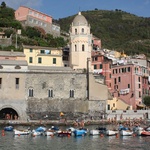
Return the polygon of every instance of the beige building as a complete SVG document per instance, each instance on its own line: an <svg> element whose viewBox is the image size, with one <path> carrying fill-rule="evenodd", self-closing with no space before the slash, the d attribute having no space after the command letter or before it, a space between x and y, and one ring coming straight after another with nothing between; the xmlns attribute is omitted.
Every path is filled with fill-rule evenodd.
<svg viewBox="0 0 150 150"><path fill-rule="evenodd" d="M25 56L25 58L28 63L29 66L56 66L58 67L63 66L62 55L62 49L56 48L45 47L33 46L25 46L24 44L23 49Z"/></svg>
<svg viewBox="0 0 150 150"><path fill-rule="evenodd" d="M120 99L115 97L111 100L107 100L107 110L127 110L131 109L131 106L126 103Z"/></svg>
<svg viewBox="0 0 150 150"><path fill-rule="evenodd" d="M91 58L92 44L92 34L90 32L90 26L87 21L85 17L79 12L77 16L74 19L71 25L70 30L70 67L74 69L82 69L87 68L87 59L90 58ZM89 69L91 66L89 61L89 63Z"/></svg>

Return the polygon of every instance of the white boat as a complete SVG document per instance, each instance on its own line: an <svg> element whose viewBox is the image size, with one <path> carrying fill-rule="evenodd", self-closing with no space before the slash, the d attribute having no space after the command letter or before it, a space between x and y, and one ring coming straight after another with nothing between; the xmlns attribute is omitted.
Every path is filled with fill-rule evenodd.
<svg viewBox="0 0 150 150"><path fill-rule="evenodd" d="M120 135L125 136L131 136L133 133L133 131L127 130L121 130L120 133Z"/></svg>
<svg viewBox="0 0 150 150"><path fill-rule="evenodd" d="M45 131L45 136L53 136L54 135L54 131L50 130L46 130L48 131Z"/></svg>
<svg viewBox="0 0 150 150"><path fill-rule="evenodd" d="M26 135L30 134L30 130L20 130L14 129L14 135Z"/></svg>
<svg viewBox="0 0 150 150"><path fill-rule="evenodd" d="M100 131L95 129L94 130L90 130L90 135L99 135L100 133Z"/></svg>
<svg viewBox="0 0 150 150"><path fill-rule="evenodd" d="M43 135L43 132L39 132L39 131L32 130L32 136L38 136Z"/></svg>
<svg viewBox="0 0 150 150"><path fill-rule="evenodd" d="M106 135L111 136L118 134L119 131L111 130L107 130L106 133Z"/></svg>

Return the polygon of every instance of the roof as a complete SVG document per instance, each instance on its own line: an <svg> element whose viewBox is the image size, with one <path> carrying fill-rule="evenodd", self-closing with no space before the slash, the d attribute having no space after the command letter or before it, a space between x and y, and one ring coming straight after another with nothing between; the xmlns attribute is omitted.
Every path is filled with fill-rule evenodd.
<svg viewBox="0 0 150 150"><path fill-rule="evenodd" d="M54 50L62 50L62 48L46 47L36 46L27 45L23 45L23 48L26 48L31 49L29 48L37 49L41 49Z"/></svg>
<svg viewBox="0 0 150 150"><path fill-rule="evenodd" d="M75 17L73 21L73 25L76 25L74 26L79 25L88 25L88 23L86 19L81 13L80 11L76 17Z"/></svg>
<svg viewBox="0 0 150 150"><path fill-rule="evenodd" d="M25 57L25 54L23 52L19 52L9 51L0 51L0 56L10 56L8 57L14 56Z"/></svg>
<svg viewBox="0 0 150 150"><path fill-rule="evenodd" d="M52 18L53 17L49 15L41 12L37 10L30 8L26 6L19 6L22 7L27 8L31 10L35 11L39 13L47 16Z"/></svg>
<svg viewBox="0 0 150 150"><path fill-rule="evenodd" d="M13 65L11 66L16 65L27 66L27 64L28 66L27 61L23 60L10 60L6 59L8 60L0 60L0 65Z"/></svg>

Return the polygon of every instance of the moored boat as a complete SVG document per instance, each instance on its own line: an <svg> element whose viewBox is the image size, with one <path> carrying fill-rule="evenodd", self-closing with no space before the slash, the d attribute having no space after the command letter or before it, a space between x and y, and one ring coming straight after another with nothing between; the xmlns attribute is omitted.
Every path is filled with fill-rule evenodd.
<svg viewBox="0 0 150 150"><path fill-rule="evenodd" d="M45 130L45 135L48 136L53 136L55 132L51 130L47 130L46 132Z"/></svg>
<svg viewBox="0 0 150 150"><path fill-rule="evenodd" d="M141 134L141 136L150 136L150 131L142 131Z"/></svg>
<svg viewBox="0 0 150 150"><path fill-rule="evenodd" d="M3 130L8 131L13 131L13 127L11 126L7 126L3 128L5 129Z"/></svg>
<svg viewBox="0 0 150 150"><path fill-rule="evenodd" d="M70 131L62 131L57 134L59 136L57 137L62 137L66 136L68 136L66 137L71 136L72 132Z"/></svg>
<svg viewBox="0 0 150 150"><path fill-rule="evenodd" d="M86 135L87 131L82 129L82 130L77 129L73 132L75 136L82 136Z"/></svg>
<svg viewBox="0 0 150 150"><path fill-rule="evenodd" d="M115 130L117 131L113 130L107 130L106 133L107 136L112 136L118 134L119 131Z"/></svg>
<svg viewBox="0 0 150 150"><path fill-rule="evenodd" d="M120 133L120 135L125 136L131 136L133 133L133 131L127 130L121 130Z"/></svg>
<svg viewBox="0 0 150 150"><path fill-rule="evenodd" d="M90 135L99 135L100 133L100 131L96 129L92 130L90 130Z"/></svg>
<svg viewBox="0 0 150 150"><path fill-rule="evenodd" d="M14 129L14 135L26 135L30 134L30 130L26 129L28 130L20 130Z"/></svg>

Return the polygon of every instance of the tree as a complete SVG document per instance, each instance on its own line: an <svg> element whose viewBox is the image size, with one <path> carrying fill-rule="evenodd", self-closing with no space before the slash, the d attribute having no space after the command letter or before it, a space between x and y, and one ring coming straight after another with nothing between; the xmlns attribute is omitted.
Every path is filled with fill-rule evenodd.
<svg viewBox="0 0 150 150"><path fill-rule="evenodd" d="M1 8L6 8L6 3L4 2L1 3Z"/></svg>
<svg viewBox="0 0 150 150"><path fill-rule="evenodd" d="M143 99L143 103L147 106L150 107L150 96L145 96Z"/></svg>

